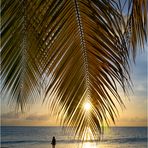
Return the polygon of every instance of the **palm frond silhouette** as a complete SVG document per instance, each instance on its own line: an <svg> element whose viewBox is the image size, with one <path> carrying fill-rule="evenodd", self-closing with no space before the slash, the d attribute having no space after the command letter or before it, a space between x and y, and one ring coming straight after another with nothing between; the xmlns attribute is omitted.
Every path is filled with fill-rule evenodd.
<svg viewBox="0 0 148 148"><path fill-rule="evenodd" d="M118 83L126 94L126 87L130 85L130 59L135 59L137 49L144 46L147 36L147 4L146 0L126 0L122 1L108 0L2 0L1 5L1 15L2 19L1 26L1 72L2 88L1 90L3 99L9 97L10 104L16 104L17 108L22 110L26 108L28 103L32 103L38 98L43 99L43 102L48 103L52 111L57 110L57 116L62 115L61 123L65 125L75 126L75 134L84 139L87 131L91 132L93 136L97 133L102 133L104 124L109 125L111 119L114 123L118 112L116 102L123 108L124 104L117 90ZM85 102L90 104L90 110L86 111L84 107Z"/></svg>

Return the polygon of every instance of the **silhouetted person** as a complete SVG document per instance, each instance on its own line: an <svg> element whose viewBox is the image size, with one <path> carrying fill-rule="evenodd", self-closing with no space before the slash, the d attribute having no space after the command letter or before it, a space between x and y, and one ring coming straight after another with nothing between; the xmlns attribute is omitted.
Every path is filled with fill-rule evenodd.
<svg viewBox="0 0 148 148"><path fill-rule="evenodd" d="M55 148L56 142L56 140L54 136L51 143L52 144L52 148Z"/></svg>

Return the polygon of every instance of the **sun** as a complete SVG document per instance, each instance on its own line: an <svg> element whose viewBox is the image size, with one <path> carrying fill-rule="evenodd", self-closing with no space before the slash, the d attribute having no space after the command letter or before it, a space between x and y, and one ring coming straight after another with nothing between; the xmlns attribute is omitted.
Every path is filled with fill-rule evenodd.
<svg viewBox="0 0 148 148"><path fill-rule="evenodd" d="M91 106L92 105L88 102L87 101L84 105L84 109L87 111L90 110Z"/></svg>

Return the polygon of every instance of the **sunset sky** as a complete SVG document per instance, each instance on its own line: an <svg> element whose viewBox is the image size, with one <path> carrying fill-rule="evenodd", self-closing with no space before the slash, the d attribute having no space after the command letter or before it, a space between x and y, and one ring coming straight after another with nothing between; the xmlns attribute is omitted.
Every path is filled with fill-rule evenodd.
<svg viewBox="0 0 148 148"><path fill-rule="evenodd" d="M148 47L147 45L146 50L146 51L142 53L140 52L137 53L136 64L132 66L131 71L131 75L134 86L133 87L133 93L131 90L129 96L130 100L123 95L122 96L123 100L125 104L126 108L126 109L121 110L119 107L119 116L117 120L116 118L116 126L146 126L147 124L147 65L148 61L147 57L148 53ZM6 105L6 101L1 100L1 121L2 125L22 125L29 126L50 126L59 125L53 117L49 114L48 109L46 105L41 105L41 103L37 103L37 104L32 106L30 110L27 110L27 112L23 114L19 113L15 113L13 108L10 106Z"/></svg>

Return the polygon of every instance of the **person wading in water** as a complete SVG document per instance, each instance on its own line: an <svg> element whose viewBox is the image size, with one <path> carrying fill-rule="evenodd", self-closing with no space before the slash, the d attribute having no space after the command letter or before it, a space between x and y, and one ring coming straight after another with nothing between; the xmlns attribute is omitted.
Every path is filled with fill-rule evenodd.
<svg viewBox="0 0 148 148"><path fill-rule="evenodd" d="M54 136L51 143L52 144L52 148L55 148L56 142L56 140Z"/></svg>

